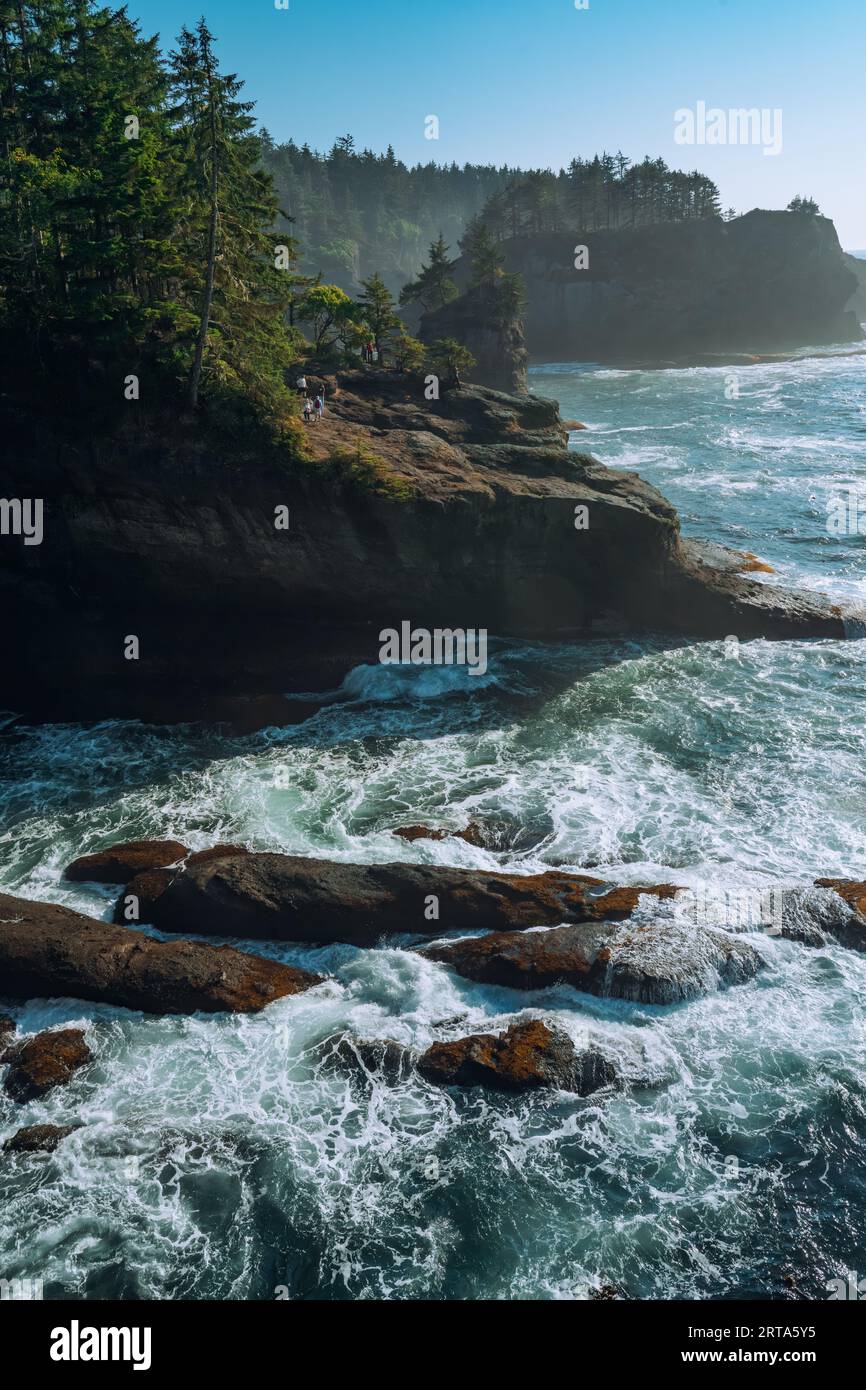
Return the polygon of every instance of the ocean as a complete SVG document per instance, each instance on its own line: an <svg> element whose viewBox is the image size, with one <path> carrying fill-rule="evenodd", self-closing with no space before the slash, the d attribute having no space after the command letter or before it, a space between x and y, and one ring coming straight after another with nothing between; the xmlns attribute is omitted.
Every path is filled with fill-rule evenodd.
<svg viewBox="0 0 866 1390"><path fill-rule="evenodd" d="M77 1001L36 1001L14 1008L21 1030L84 1024L96 1061L42 1101L21 1106L0 1095L0 1142L25 1123L82 1123L53 1155L0 1163L0 1277L41 1280L46 1298L345 1299L586 1299L606 1285L637 1299L825 1298L829 1281L866 1268L861 1219L866 1192L866 956L837 946L815 949L756 932L766 967L751 983L678 1006L660 1007L583 996L567 987L527 995L463 980L412 952L412 937L374 949L254 943L249 948L330 975L326 984L250 1017L157 1018ZM672 881L711 895L796 886L801 916L820 920L819 875L866 878L866 639L843 641L708 643L601 639L572 646L492 643L484 677L449 668L358 667L345 680L342 699L299 726L231 737L196 726L157 728L133 722L7 727L0 736L0 881L4 890L108 916L114 892L61 880L69 860L118 840L173 836L198 849L218 841L353 861L400 860L531 872L557 865L627 884ZM866 514L866 355L843 345L755 366L629 371L566 362L532 369L531 388L589 426L571 441L612 467L639 471L679 508L684 534L752 551L776 570L758 579L820 590L866 612L865 534L827 527L839 498ZM553 1019L579 1041L596 1040L632 1082L630 1089L581 1099L560 1093L510 1096L438 1090L417 1079L365 1088L320 1066L323 1040L341 1032L415 1045L500 1028L522 1015ZM392 830L414 821L460 828L472 819L493 828L495 850L457 840L403 842ZM641 907L645 918L685 913L676 901Z"/></svg>

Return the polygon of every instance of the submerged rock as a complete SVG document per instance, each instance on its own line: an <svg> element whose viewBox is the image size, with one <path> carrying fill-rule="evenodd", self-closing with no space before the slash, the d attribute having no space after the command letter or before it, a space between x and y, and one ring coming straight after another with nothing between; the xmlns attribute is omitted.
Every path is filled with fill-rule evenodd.
<svg viewBox="0 0 866 1390"><path fill-rule="evenodd" d="M653 1004L667 1004L698 997L724 985L742 983L754 976L764 962L750 943L724 932L709 928L687 927L666 920L624 928L608 924L575 925L524 933L498 933L428 948L422 954L455 969L458 974L475 981L525 990L546 988L563 982L588 993Z"/></svg>
<svg viewBox="0 0 866 1390"><path fill-rule="evenodd" d="M365 1081L376 1079L391 1085L404 1081L412 1074L417 1054L413 1049L390 1039L358 1039L344 1033L325 1040L321 1047L323 1054L322 1070L347 1073Z"/></svg>
<svg viewBox="0 0 866 1390"><path fill-rule="evenodd" d="M676 922L658 922L638 925L628 929L612 947L606 978L600 993L640 1003L669 1004L703 996L719 988L745 983L756 975L764 963L757 949L741 937L713 928L684 928Z"/></svg>
<svg viewBox="0 0 866 1390"><path fill-rule="evenodd" d="M184 871L155 870L133 879L117 903L115 920L123 921L129 895L139 899L140 918L165 931L266 939L370 944L381 936L402 933L439 935L448 930L510 929L629 916L642 892L668 898L679 890L672 886L615 889L606 894L593 893L600 880L553 871L531 876L399 863L379 865L346 863L274 854L252 854L185 865Z"/></svg>
<svg viewBox="0 0 866 1390"><path fill-rule="evenodd" d="M541 1019L512 1024L504 1033L471 1035L452 1042L434 1043L418 1060L418 1072L433 1084L462 1086L483 1085L499 1090L516 1091L543 1088L568 1090L584 1096L617 1081L617 1069L593 1048L579 1054L566 1032L548 1027Z"/></svg>
<svg viewBox="0 0 866 1390"><path fill-rule="evenodd" d="M24 1102L40 1098L59 1085L65 1084L75 1072L92 1060L92 1054L81 1029L62 1029L43 1032L6 1050L0 1061L10 1067L3 1085L7 1093L15 1101Z"/></svg>
<svg viewBox="0 0 866 1390"><path fill-rule="evenodd" d="M49 1124L39 1124L20 1129L4 1143L4 1151L15 1153L53 1152L63 1139L80 1127L76 1125L60 1126Z"/></svg>
<svg viewBox="0 0 866 1390"><path fill-rule="evenodd" d="M823 947L834 942L852 950L866 952L866 883L854 880L823 878L815 881L815 886L826 891L817 896L813 890L791 889L782 896L784 905L780 934L785 938L810 947Z"/></svg>
<svg viewBox="0 0 866 1390"><path fill-rule="evenodd" d="M430 827L420 824L407 826L394 829L393 834L411 843L421 839L429 839L435 841L440 841L450 838L461 839L473 846L482 848L486 847L486 837L482 827L475 822L471 822L461 830L454 830Z"/></svg>
<svg viewBox="0 0 866 1390"><path fill-rule="evenodd" d="M78 858L67 867L64 876L71 881L82 882L125 883L133 876L146 870L168 866L185 857L190 852L182 843L172 840L142 840L114 845L108 849Z"/></svg>
<svg viewBox="0 0 866 1390"><path fill-rule="evenodd" d="M4 994L19 998L68 996L113 1004L157 1014L205 1012L257 1012L276 999L300 992L322 982L323 977L235 949L188 941L160 942L132 929L99 921L60 906L0 894L0 978Z"/></svg>

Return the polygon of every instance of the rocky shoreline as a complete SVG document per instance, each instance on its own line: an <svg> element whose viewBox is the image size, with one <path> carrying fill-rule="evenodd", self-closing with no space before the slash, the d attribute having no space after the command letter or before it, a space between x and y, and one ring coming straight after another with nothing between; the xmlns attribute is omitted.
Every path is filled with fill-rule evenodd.
<svg viewBox="0 0 866 1390"><path fill-rule="evenodd" d="M466 385L428 401L423 378L371 369L339 371L327 379L327 414L307 433L304 465L230 442L218 453L176 421L129 429L102 446L56 437L40 421L7 420L7 455L0 469L0 494L44 499L44 540L41 545L5 544L0 555L0 587L13 659L0 679L0 706L28 720L134 717L156 722L225 721L243 730L302 721L325 699L343 698L338 689L350 668L379 661L379 632L408 622L425 629L484 629L493 637L557 641L652 631L675 639L845 637L845 613L820 595L790 592L750 578L719 547L713 554L682 539L674 506L635 474L614 470L572 447L555 401ZM138 638L137 659L126 659L126 635Z"/></svg>

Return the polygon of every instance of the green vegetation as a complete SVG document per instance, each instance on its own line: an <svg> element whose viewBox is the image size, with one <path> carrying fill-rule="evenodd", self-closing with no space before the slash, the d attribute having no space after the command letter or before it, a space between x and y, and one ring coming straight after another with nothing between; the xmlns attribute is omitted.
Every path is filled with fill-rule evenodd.
<svg viewBox="0 0 866 1390"><path fill-rule="evenodd" d="M390 351L391 341L404 327L395 312L393 297L379 274L375 273L363 282L363 291L359 300L359 305L364 322L369 328L376 351L379 365L386 365L386 354Z"/></svg>
<svg viewBox="0 0 866 1390"><path fill-rule="evenodd" d="M453 337L438 339L429 349L429 360L436 374L444 380L446 385L459 385L461 372L469 373L475 366L475 358L466 346Z"/></svg>
<svg viewBox="0 0 866 1390"><path fill-rule="evenodd" d="M409 280L413 295L400 303L419 302L426 312L441 305L427 302L428 293L444 266L448 242L455 245L473 219L480 216L497 240L532 232L613 229L664 221L721 215L717 185L697 171L683 172L669 169L664 160L647 157L635 165L622 153L573 160L566 171L522 170L488 165L404 165L390 147L384 156L356 149L352 135L341 136L326 155L289 141L279 146L263 131L264 163L273 176L286 225L305 246L304 269L355 293L362 280L376 270L395 295ZM432 261L419 273L426 246L441 245L443 262Z"/></svg>
<svg viewBox="0 0 866 1390"><path fill-rule="evenodd" d="M438 165L432 162L411 168L397 159L392 148L379 156L368 149L357 151L351 134L338 138L329 153L321 154L291 141L278 145L263 131L264 163L273 178L284 220L279 224L297 236L304 247L303 266L307 273L337 284L354 295L368 275L378 272L394 296L419 272L426 248L440 236L454 245L472 217L479 213L490 196L520 174L516 169L483 165Z"/></svg>
<svg viewBox="0 0 866 1390"><path fill-rule="evenodd" d="M294 402L283 381L284 368L297 356L297 335L286 318L293 278L276 268L276 200L238 79L219 71L210 34L202 21L194 33L184 30L167 61L124 11L100 7L87 0L45 0L27 4L0 2L0 282L0 365L7 391L36 404L50 394L55 409L107 427L135 400L144 409L163 409L172 401L194 410L200 397L220 409L232 402L286 429Z"/></svg>
<svg viewBox="0 0 866 1390"><path fill-rule="evenodd" d="M816 201L810 197L803 197L797 194L786 207L788 211L800 213L808 215L820 215L820 208Z"/></svg>
<svg viewBox="0 0 866 1390"><path fill-rule="evenodd" d="M450 260L448 255L449 249L441 233L429 248L429 265L423 265L417 278L403 286L400 295L400 305L418 304L425 313L441 308L458 296L458 288L450 275L457 260Z"/></svg>
<svg viewBox="0 0 866 1390"><path fill-rule="evenodd" d="M391 469L384 460L373 452L360 438L355 444L338 449L320 466L327 476L341 483L349 485L362 491L394 501L409 500L414 494L414 490L409 482Z"/></svg>
<svg viewBox="0 0 866 1390"><path fill-rule="evenodd" d="M6 405L38 418L47 399L68 428L98 434L133 420L177 419L238 438L267 438L298 459L304 452L297 397L291 387L303 362L320 369L358 363L372 340L379 364L404 372L435 371L453 385L474 367L473 355L439 316L455 303L454 325L510 328L522 312L522 283L504 270L503 238L529 231L638 225L660 219L719 215L716 186L699 174L678 174L656 159L632 167L622 155L575 161L561 173L480 166L404 166L392 153L356 152L351 135L340 137L326 157L256 132L252 108L236 75L221 71L206 21L182 32L166 56L126 13L89 0L0 0L0 361ZM382 464L356 453L342 473L378 488ZM430 318L432 346L419 343L396 313L399 304ZM450 245L458 240L464 263L460 297ZM791 209L811 211L812 200L796 199Z"/></svg>
<svg viewBox="0 0 866 1390"><path fill-rule="evenodd" d="M509 180L504 188L494 193L486 203L480 217L497 240L533 233L564 231L586 232L634 227L661 222L720 216L719 190L712 181L698 171L683 172L670 169L663 159L646 158L636 165L620 152L613 156L606 153L591 160L573 159L567 169L555 174L548 170L532 171Z"/></svg>

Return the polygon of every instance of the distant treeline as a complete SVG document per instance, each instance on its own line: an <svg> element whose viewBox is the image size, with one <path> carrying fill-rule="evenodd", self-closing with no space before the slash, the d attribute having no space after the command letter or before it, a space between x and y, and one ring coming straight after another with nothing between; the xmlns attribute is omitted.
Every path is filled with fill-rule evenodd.
<svg viewBox="0 0 866 1390"><path fill-rule="evenodd" d="M394 293L417 272L428 247L441 233L447 243L454 246L479 215L497 240L531 232L570 230L581 232L720 215L719 188L698 171L687 173L669 169L661 158L632 164L622 153L575 160L558 174L547 170L522 171L505 166L431 163L410 167L396 158L392 147L382 156L369 150L357 151L352 135L340 136L326 155L292 142L278 145L263 131L264 162L273 177L281 209L290 222L287 227L302 245L304 270L352 290L375 269Z"/></svg>
<svg viewBox="0 0 866 1390"><path fill-rule="evenodd" d="M481 212L490 198L522 175L519 170L491 165L428 163L411 167L397 159L390 145L384 154L356 150L352 135L340 136L326 155L291 141L277 146L265 130L262 135L265 165L273 178L280 206L291 224L281 223L301 244L303 269L352 291L373 271L378 271L394 294L417 273L429 246L441 233L448 244L456 244L471 220Z"/></svg>
<svg viewBox="0 0 866 1390"><path fill-rule="evenodd" d="M531 233L566 230L580 232L623 229L654 223L721 216L719 189L713 181L698 171L684 172L670 169L663 159L646 157L639 163L632 163L621 151L615 155L604 154L589 160L575 159L557 175L549 171L533 171L512 180L491 195L482 213L484 224L499 239Z"/></svg>

